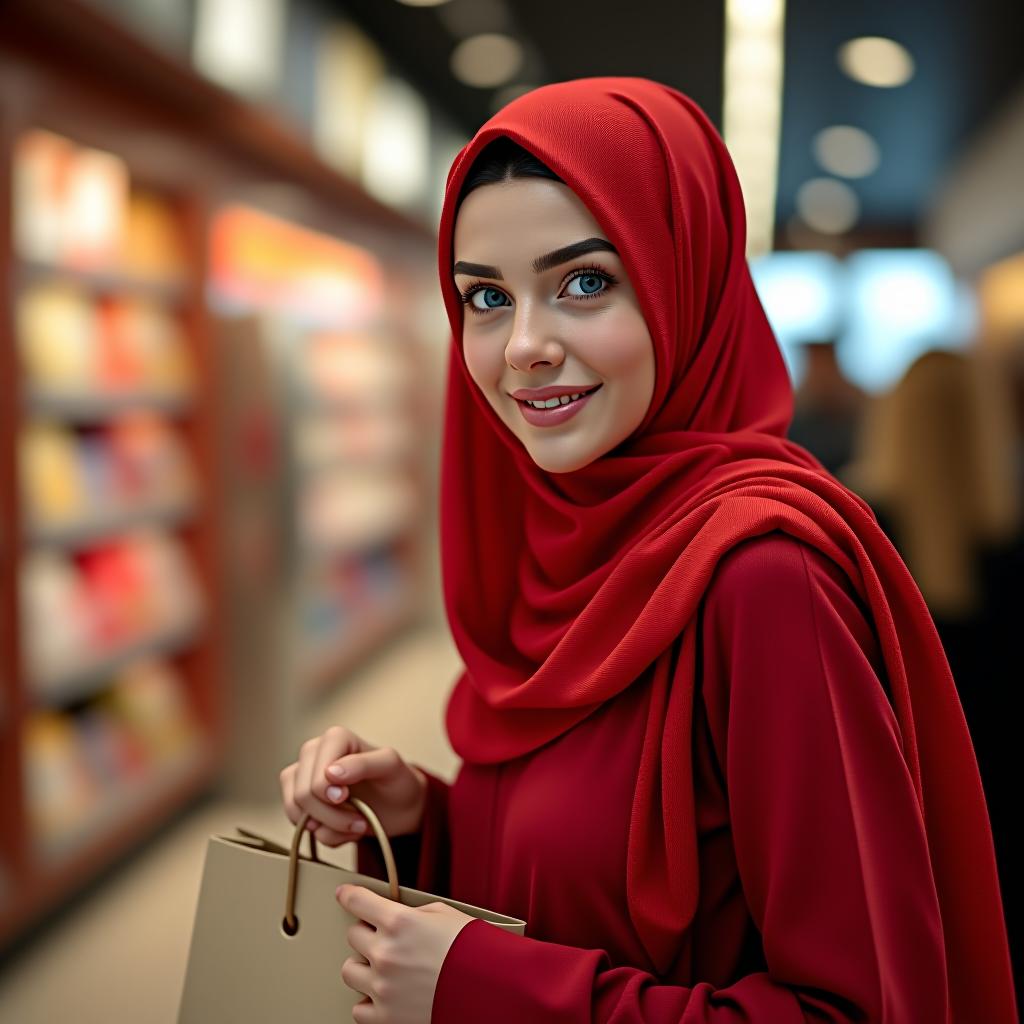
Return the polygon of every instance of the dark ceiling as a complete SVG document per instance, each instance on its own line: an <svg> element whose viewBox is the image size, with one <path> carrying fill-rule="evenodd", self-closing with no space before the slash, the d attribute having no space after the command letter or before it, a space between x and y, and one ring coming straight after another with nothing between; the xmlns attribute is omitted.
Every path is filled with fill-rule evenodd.
<svg viewBox="0 0 1024 1024"><path fill-rule="evenodd" d="M778 220L783 225L793 213L795 191L809 178L823 174L811 152L811 140L817 131L833 124L853 124L869 132L881 146L881 163L870 176L849 182L861 200L862 224L874 229L910 232L966 139L1024 78L1024 5L1018 0L866 0L857 3L787 0L783 126L779 173ZM724 2L644 0L594 0L578 5L539 0L504 0L513 31L527 45L529 81L540 83L596 75L639 75L662 81L691 95L721 128ZM390 0L347 0L333 4L372 35L407 78L448 112L469 136L491 115L492 92L460 85L449 72L449 56L459 39L447 26L444 8L411 8ZM843 41L862 35L890 36L910 49L917 72L907 85L891 89L872 88L847 78L836 64L836 50ZM501 28L491 0L450 0L476 16L479 32Z"/></svg>

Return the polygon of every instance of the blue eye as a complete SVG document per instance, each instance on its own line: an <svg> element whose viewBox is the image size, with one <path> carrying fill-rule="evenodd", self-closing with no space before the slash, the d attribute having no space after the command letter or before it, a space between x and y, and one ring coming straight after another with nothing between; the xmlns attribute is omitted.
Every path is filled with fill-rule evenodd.
<svg viewBox="0 0 1024 1024"><path fill-rule="evenodd" d="M591 273L585 273L572 278L569 283L570 284L576 281L580 282L580 286L586 296L597 293L603 282L602 276Z"/></svg>
<svg viewBox="0 0 1024 1024"><path fill-rule="evenodd" d="M501 301L506 298L500 290L490 287L477 289L483 296L484 305L488 308L496 308L505 303Z"/></svg>
<svg viewBox="0 0 1024 1024"><path fill-rule="evenodd" d="M580 283L581 293L569 293L568 297L576 301L582 301L606 295L618 281L614 275L598 267L588 267L575 269L563 283L567 286L578 280ZM475 314L486 315L489 311L511 303L499 301L508 297L501 290L477 281L461 293L462 301ZM477 305L473 300L476 293L483 293L484 307Z"/></svg>

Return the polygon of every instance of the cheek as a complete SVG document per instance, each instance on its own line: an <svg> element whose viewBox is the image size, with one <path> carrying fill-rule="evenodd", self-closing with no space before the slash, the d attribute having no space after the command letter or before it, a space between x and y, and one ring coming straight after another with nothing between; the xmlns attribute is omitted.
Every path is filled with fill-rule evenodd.
<svg viewBox="0 0 1024 1024"><path fill-rule="evenodd" d="M470 343L463 344L463 356L471 378L488 403L498 414L505 414L499 391L504 364L502 351L496 346L484 343L476 344Z"/></svg>
<svg viewBox="0 0 1024 1024"><path fill-rule="evenodd" d="M487 390L489 384L493 383L492 379L492 369L486 347L470 342L463 342L463 356L471 377L482 390Z"/></svg>
<svg viewBox="0 0 1024 1024"><path fill-rule="evenodd" d="M600 333L592 336L595 346L594 367L609 379L622 381L634 387L653 379L654 356L652 343L645 322L634 310L627 310L623 315L608 319L602 326Z"/></svg>

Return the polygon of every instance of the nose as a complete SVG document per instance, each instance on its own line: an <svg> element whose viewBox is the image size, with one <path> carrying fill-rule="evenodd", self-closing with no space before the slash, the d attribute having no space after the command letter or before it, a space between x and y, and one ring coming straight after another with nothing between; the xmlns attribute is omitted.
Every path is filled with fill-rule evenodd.
<svg viewBox="0 0 1024 1024"><path fill-rule="evenodd" d="M513 320L512 333L507 344L505 353L507 362L510 367L520 370L528 370L541 363L557 366L563 361L564 355L563 347L536 309L531 310L525 305L520 305L517 309Z"/></svg>

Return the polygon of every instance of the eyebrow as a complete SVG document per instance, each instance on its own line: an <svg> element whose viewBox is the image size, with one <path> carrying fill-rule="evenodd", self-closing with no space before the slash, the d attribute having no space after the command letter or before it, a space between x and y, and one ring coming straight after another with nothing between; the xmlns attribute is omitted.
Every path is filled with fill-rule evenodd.
<svg viewBox="0 0 1024 1024"><path fill-rule="evenodd" d="M532 263L532 271L539 274L587 253L598 251L608 251L618 256L617 250L608 240L598 237L591 237L560 248L534 259ZM500 269L496 266L459 261L453 267L453 275L463 274L503 280Z"/></svg>

